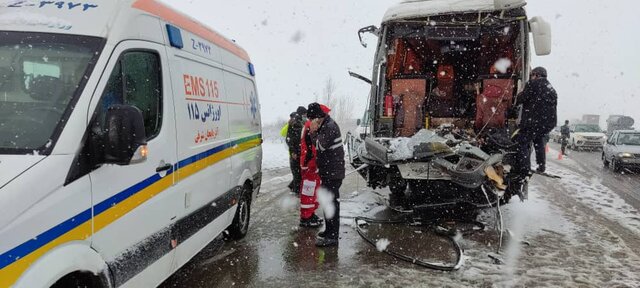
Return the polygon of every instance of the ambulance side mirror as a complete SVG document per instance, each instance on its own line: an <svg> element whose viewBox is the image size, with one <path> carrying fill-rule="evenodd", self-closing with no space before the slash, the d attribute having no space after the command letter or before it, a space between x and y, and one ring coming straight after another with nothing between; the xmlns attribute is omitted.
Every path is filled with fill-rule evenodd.
<svg viewBox="0 0 640 288"><path fill-rule="evenodd" d="M106 119L106 125L104 141L104 152L105 150L104 162L109 164L126 165L142 162L146 159L147 154L145 129L142 112L136 107L129 105L114 105L108 108Z"/></svg>
<svg viewBox="0 0 640 288"><path fill-rule="evenodd" d="M549 55L551 52L551 46L552 40L551 29L550 24L540 17L533 17L529 22L530 30L532 34L535 48L536 55L540 56Z"/></svg>
<svg viewBox="0 0 640 288"><path fill-rule="evenodd" d="M380 32L379 28L373 25L372 25L365 27L361 28L358 32L358 35L361 45L366 48L367 46L362 37L362 34L366 33L370 33L376 35L374 36L379 36Z"/></svg>

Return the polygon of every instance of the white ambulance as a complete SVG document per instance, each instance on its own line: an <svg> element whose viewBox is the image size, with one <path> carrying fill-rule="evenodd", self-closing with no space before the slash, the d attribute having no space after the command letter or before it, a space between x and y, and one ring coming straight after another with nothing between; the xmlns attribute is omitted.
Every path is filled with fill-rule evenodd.
<svg viewBox="0 0 640 288"><path fill-rule="evenodd" d="M251 201L259 190L261 179L261 123L254 68L244 50L212 30L155 0L80 0L68 1L0 0L0 287L77 287L152 287L160 283L226 230L231 238L241 238L247 233Z"/></svg>

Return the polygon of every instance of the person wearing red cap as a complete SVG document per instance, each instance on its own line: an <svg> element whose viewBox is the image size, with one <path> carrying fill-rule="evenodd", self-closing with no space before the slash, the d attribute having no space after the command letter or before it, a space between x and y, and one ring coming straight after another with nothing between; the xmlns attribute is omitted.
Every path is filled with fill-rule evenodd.
<svg viewBox="0 0 640 288"><path fill-rule="evenodd" d="M322 224L323 220L314 213L319 206L317 200L317 191L321 184L321 180L317 170L316 159L317 153L310 134L311 121L307 120L302 131L300 162L302 177L300 200L300 226L314 228L318 227ZM322 111L328 115L331 110L326 106L321 104L320 106Z"/></svg>

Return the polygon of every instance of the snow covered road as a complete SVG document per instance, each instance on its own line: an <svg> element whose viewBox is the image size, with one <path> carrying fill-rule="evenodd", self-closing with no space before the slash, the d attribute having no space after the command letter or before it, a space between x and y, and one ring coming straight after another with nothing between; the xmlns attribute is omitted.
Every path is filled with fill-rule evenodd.
<svg viewBox="0 0 640 288"><path fill-rule="evenodd" d="M499 243L499 236L495 229L495 210L483 211L478 218L488 226L484 231L456 238L464 250L464 263L460 270L453 272L438 272L397 260L366 243L355 231L352 217L361 215L380 218L389 217L392 213L378 202L378 198L357 174L349 176L341 190L342 199L341 240L339 247L321 249L314 247L315 230L298 230L298 199L289 194L286 187L290 179L287 169L278 168L264 171L264 183L261 194L252 207L252 221L249 235L241 241L227 243L219 250L206 250L164 283L163 287L436 287L636 287L640 281L640 223L637 206L633 200L640 186L626 186L638 180L638 175L611 175L593 162L594 155L574 155L559 162L552 150L549 156L549 173L560 175L563 179L551 179L538 176L532 180L529 201L521 202L516 198L502 208L508 232L505 238L505 243L498 256L505 264L497 264L487 254L495 254ZM392 238L402 232L390 228L379 232L380 238L389 241L388 248L412 250L420 244L420 257L443 261L449 248L427 232L413 230L411 241L397 241ZM276 161L265 152L265 161ZM377 191L386 195L388 189Z"/></svg>

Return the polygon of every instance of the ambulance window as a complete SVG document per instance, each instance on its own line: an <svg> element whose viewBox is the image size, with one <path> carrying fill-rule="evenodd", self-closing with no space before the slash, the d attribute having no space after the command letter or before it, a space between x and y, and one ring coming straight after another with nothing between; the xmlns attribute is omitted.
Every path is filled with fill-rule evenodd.
<svg viewBox="0 0 640 288"><path fill-rule="evenodd" d="M161 88L160 62L158 54L146 52L130 52L124 55L122 62L124 75L124 80L125 104L133 105L139 108L143 113L145 124L145 131L148 138L152 138L160 132L161 120L162 97Z"/></svg>
<svg viewBox="0 0 640 288"><path fill-rule="evenodd" d="M128 52L123 55L114 69L106 86L99 105L98 120L103 128L107 109L114 104L126 104L135 106L141 110L144 118L147 139L153 138L159 133L162 121L162 100L160 62L159 56L155 53L139 51Z"/></svg>

